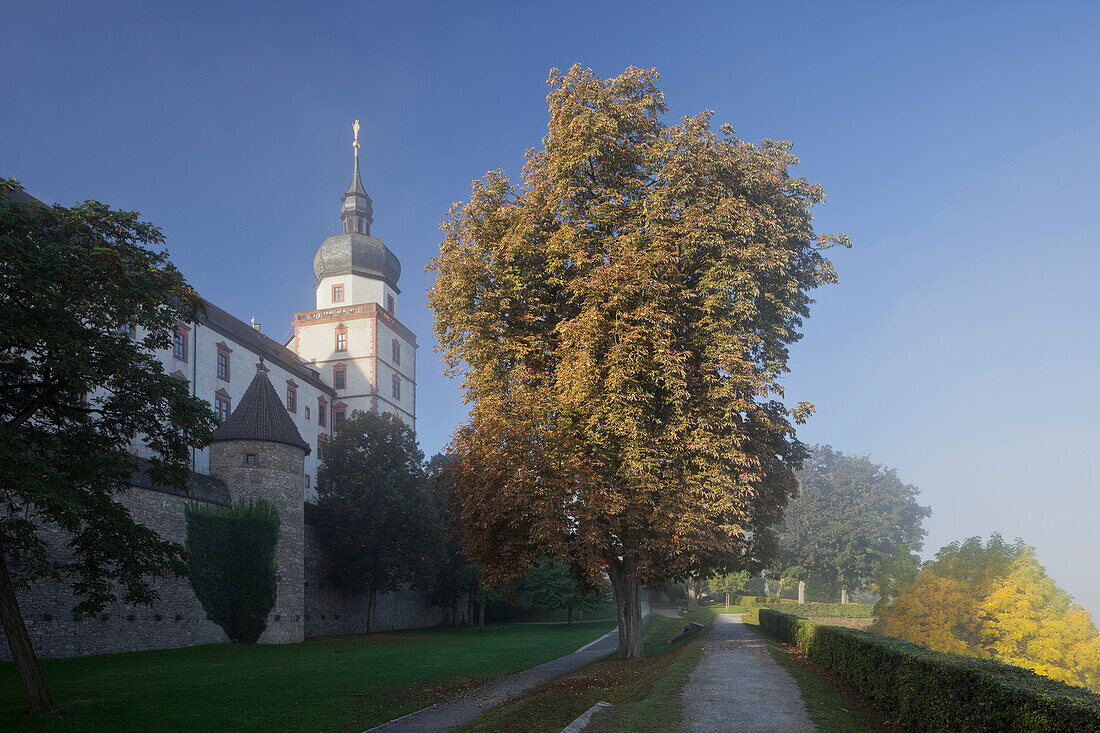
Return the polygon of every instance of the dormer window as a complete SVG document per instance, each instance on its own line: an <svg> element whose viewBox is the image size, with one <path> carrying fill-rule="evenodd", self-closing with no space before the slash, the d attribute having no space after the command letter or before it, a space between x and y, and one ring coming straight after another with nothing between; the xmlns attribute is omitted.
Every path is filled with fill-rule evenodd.
<svg viewBox="0 0 1100 733"><path fill-rule="evenodd" d="M336 303L344 301L344 285L342 284L332 285L332 302Z"/></svg>

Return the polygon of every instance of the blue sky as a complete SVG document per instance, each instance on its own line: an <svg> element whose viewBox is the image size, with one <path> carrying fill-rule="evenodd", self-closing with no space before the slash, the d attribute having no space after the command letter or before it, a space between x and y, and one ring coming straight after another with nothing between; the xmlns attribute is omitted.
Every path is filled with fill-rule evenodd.
<svg viewBox="0 0 1100 733"><path fill-rule="evenodd" d="M525 149L539 144L547 120L544 83L550 68L581 63L608 77L631 65L658 68L672 119L708 108L747 139L790 139L803 162L800 173L824 185L829 201L814 212L818 229L851 234L854 249L834 252L841 283L823 290L791 361L787 396L818 406L801 437L894 466L932 508L926 551L964 537L998 531L1034 544L1052 576L1100 617L1097 450L1100 240L1098 102L1100 7L1084 3L386 3L65 3L0 1L0 175L15 176L37 197L67 203L91 197L141 213L164 229L174 260L200 292L245 320L255 317L273 337L287 332L293 312L313 307L311 260L322 238L339 231L338 203L351 175L350 121L362 119L364 181L376 205L373 231L403 260L401 319L419 335L418 424L425 452L438 451L464 414L456 384L442 379L425 302L425 263L439 247L439 219L484 171L501 168L517 176Z"/></svg>

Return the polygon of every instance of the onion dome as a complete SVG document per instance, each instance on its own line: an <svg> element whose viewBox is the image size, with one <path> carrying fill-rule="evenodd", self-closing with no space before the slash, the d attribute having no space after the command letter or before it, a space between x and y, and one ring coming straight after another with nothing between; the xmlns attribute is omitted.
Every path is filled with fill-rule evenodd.
<svg viewBox="0 0 1100 733"><path fill-rule="evenodd" d="M378 238L369 235L373 220L373 204L361 181L358 152L358 120L355 128L353 179L348 189L341 198L341 217L343 221L343 233L327 238L322 244L314 258L313 269L318 280L326 276L352 274L382 280L396 290L401 271L400 261Z"/></svg>

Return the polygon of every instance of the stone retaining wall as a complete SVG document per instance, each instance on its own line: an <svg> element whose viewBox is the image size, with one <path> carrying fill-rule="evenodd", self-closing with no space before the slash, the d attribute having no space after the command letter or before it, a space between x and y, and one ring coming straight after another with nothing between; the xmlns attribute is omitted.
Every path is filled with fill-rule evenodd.
<svg viewBox="0 0 1100 733"><path fill-rule="evenodd" d="M37 655L41 658L67 657L181 647L229 641L221 628L209 620L185 577L155 579L153 584L161 598L151 606L131 606L120 603L110 605L94 618L74 615L72 611L77 602L69 586L49 579L39 579L28 587L17 590L19 605ZM185 540L184 506L190 500L185 497L143 489L131 489L119 497L119 501L130 509L136 521L153 529L166 539L181 543ZM67 547L68 536L53 524L40 528L40 535L47 541L54 564L68 561L72 556ZM12 661L6 641L0 644L0 661Z"/></svg>
<svg viewBox="0 0 1100 733"><path fill-rule="evenodd" d="M320 545L315 526L305 524L305 575L306 579L305 598L306 602L305 637L313 637L365 633L368 603L367 594L347 592L328 581L328 562ZM429 605L425 591L410 590L378 595L376 603L375 631L387 631L430 627L442 624L448 619L445 608Z"/></svg>

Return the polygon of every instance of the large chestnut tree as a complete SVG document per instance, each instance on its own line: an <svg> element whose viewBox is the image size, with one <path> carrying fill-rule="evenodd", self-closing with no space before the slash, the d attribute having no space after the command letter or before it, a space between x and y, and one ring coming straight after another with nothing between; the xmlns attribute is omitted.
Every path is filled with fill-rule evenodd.
<svg viewBox="0 0 1100 733"><path fill-rule="evenodd" d="M453 498L468 536L468 551L493 583L518 579L544 556L568 564L581 586L596 588L606 572L614 589L620 626L620 658L641 656L641 584L677 581L693 571L761 569L774 552L774 526L796 487L793 473L806 454L793 429L813 408L805 403L789 410L781 400L789 349L809 311L809 291L836 278L821 249L847 238L815 235L809 209L824 198L821 187L789 173L797 163L788 142L742 142L727 125L714 132L709 111L668 126L656 71L632 68L606 81L578 65L549 76L549 126L541 148L528 151L521 184L497 170L474 182L469 202L455 205L445 219L441 252L428 267L437 276L429 294L439 344L452 376L461 374L471 416L455 435L456 483Z"/></svg>

